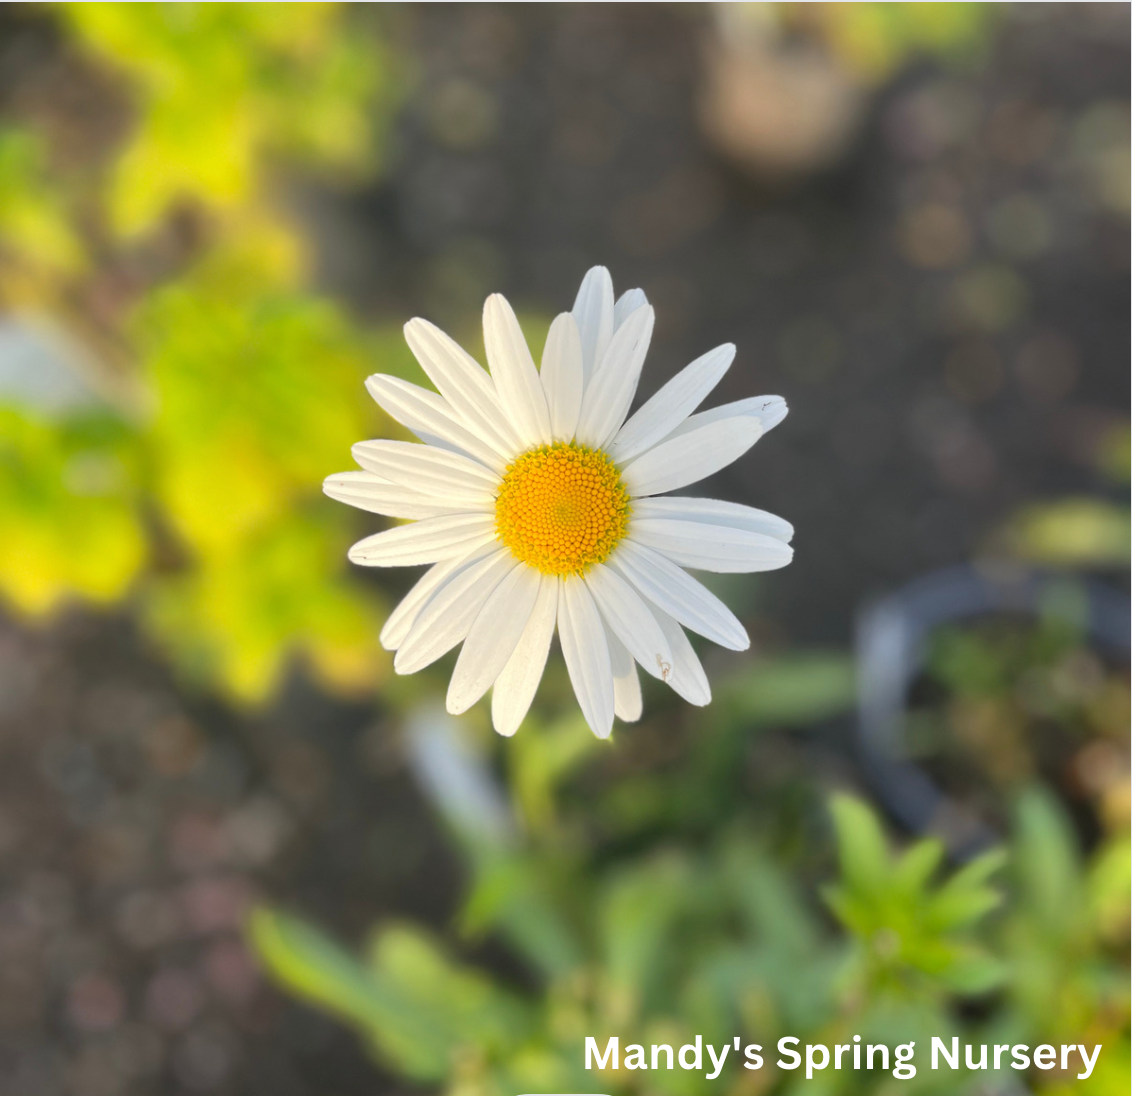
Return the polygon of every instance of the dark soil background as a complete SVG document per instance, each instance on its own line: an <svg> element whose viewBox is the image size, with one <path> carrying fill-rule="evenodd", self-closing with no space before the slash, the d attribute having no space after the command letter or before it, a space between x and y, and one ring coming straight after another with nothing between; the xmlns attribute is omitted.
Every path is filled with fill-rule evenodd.
<svg viewBox="0 0 1132 1096"><path fill-rule="evenodd" d="M1050 497L1115 492L1097 469L1097 441L1128 417L1128 223L1097 182L1097 136L1127 123L1130 12L1126 5L1030 5L1005 12L987 59L972 69L915 66L877 94L847 156L833 169L784 183L753 179L706 144L696 117L705 14L674 5L423 5L400 11L395 22L415 68L384 179L361 193L302 190L297 197L319 241L322 284L372 319L423 313L442 323L475 312L490 290L547 314L568 307L582 272L596 261L609 266L619 289L641 284L659 312L647 391L711 345L734 340L740 353L719 397L781 393L793 408L788 419L712 489L787 516L797 527L795 563L755 590L764 643L847 646L859 603L931 568L971 558L1020 504ZM379 918L403 914L444 926L460 895L459 865L371 709L328 700L297 677L270 712L252 719L183 692L123 618L74 613L42 633L0 622L0 1092L17 1096L211 1093L276 1096L367 1094L404 1088L378 1071L351 1035L265 986L239 939L240 918L257 895L268 895L352 940Z"/></svg>

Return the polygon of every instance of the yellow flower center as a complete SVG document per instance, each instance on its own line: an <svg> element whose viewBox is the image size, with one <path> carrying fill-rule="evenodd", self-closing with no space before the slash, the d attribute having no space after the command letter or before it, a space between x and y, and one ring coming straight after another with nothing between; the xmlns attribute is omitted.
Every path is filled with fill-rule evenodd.
<svg viewBox="0 0 1132 1096"><path fill-rule="evenodd" d="M615 466L603 452L575 444L557 443L527 451L507 467L496 502L496 531L515 557L547 575L582 574L594 564L604 561L626 533L629 514L629 495Z"/></svg>

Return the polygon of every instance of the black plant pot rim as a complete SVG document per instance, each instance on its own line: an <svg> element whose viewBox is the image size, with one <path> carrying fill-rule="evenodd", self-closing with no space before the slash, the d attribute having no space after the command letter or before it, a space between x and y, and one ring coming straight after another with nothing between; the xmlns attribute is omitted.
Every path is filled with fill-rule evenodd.
<svg viewBox="0 0 1132 1096"><path fill-rule="evenodd" d="M924 667L929 636L944 624L1006 614L1032 618L1060 615L1084 626L1085 634L1096 647L1114 655L1128 655L1131 602L1125 593L1103 582L1077 574L1001 566L960 565L932 572L867 605L858 615L855 640L858 697L856 729L858 749L876 795L896 819L913 833L932 833L943 839L953 857L964 859L1000 840L1001 836L941 790L922 767L908 759L906 747L907 703L911 686ZM1069 580L1083 595L1084 621L1049 596Z"/></svg>

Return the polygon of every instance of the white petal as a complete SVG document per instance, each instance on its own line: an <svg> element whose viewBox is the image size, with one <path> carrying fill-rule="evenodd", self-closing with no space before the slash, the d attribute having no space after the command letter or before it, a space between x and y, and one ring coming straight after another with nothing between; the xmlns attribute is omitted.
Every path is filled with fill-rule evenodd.
<svg viewBox="0 0 1132 1096"><path fill-rule="evenodd" d="M678 496L657 497L634 500L632 509L634 518L668 518L743 529L771 536L788 543L794 535L793 526L782 518L764 511L738 503L705 498Z"/></svg>
<svg viewBox="0 0 1132 1096"><path fill-rule="evenodd" d="M483 317L485 348L491 373L504 414L525 447L549 443L552 439L550 417L544 392L526 340L511 306L501 294L493 294L485 301Z"/></svg>
<svg viewBox="0 0 1132 1096"><path fill-rule="evenodd" d="M584 579L609 630L613 632L648 673L663 680L665 666L670 666L672 655L668 642L645 602L630 584L614 571L597 563L587 571Z"/></svg>
<svg viewBox="0 0 1132 1096"><path fill-rule="evenodd" d="M704 706L711 702L711 691L709 681L700 661L682 628L671 616L654 607L654 615L669 641L673 654L671 671L666 680L676 693L688 702L696 706Z"/></svg>
<svg viewBox="0 0 1132 1096"><path fill-rule="evenodd" d="M583 399L577 437L582 444L597 448L604 447L614 436L625 421L634 397L654 326L654 310L647 305L633 313L615 333L599 365L587 384Z"/></svg>
<svg viewBox="0 0 1132 1096"><path fill-rule="evenodd" d="M454 571L467 562L467 557L456 557L436 563L430 567L393 610L382 628L379 639L385 649L394 651L401 645L416 619L421 609L441 583Z"/></svg>
<svg viewBox="0 0 1132 1096"><path fill-rule="evenodd" d="M612 281L606 268L599 266L588 271L579 289L572 312L580 332L583 360L583 379L588 382L605 351L613 332L614 318L614 302Z"/></svg>
<svg viewBox="0 0 1132 1096"><path fill-rule="evenodd" d="M558 441L570 441L576 433L583 392L583 376L581 342L576 322L570 313L563 313L557 317L550 327L542 358L540 376L545 393L551 419L553 438Z"/></svg>
<svg viewBox="0 0 1132 1096"><path fill-rule="evenodd" d="M505 416L494 384L484 369L453 340L437 327L419 317L405 324L405 337L415 357L438 390L454 410L480 438L504 457L512 456L523 448Z"/></svg>
<svg viewBox="0 0 1132 1096"><path fill-rule="evenodd" d="M614 714L614 689L609 652L600 615L582 578L572 576L559 580L558 625L562 651L572 685L584 717L597 737L606 738L610 735Z"/></svg>
<svg viewBox="0 0 1132 1096"><path fill-rule="evenodd" d="M497 472L502 472L508 463L507 459L472 432L441 396L397 377L377 374L367 378L366 387L383 410L427 443L463 453Z"/></svg>
<svg viewBox="0 0 1132 1096"><path fill-rule="evenodd" d="M622 472L622 479L631 495L640 496L664 493L701 480L733 462L753 445L763 433L762 424L756 419L744 415L704 425L690 432L668 438L627 465Z"/></svg>
<svg viewBox="0 0 1132 1096"><path fill-rule="evenodd" d="M499 476L476 461L457 453L425 444L384 439L357 442L350 450L355 460L367 471L393 483L416 490L422 495L437 501L448 502L459 508L491 510L501 481Z"/></svg>
<svg viewBox="0 0 1132 1096"><path fill-rule="evenodd" d="M538 571L526 566L516 566L500 581L486 601L473 622L456 663L447 694L447 710L452 714L461 714L484 695L502 671L523 634L535 605L542 579Z"/></svg>
<svg viewBox="0 0 1132 1096"><path fill-rule="evenodd" d="M422 608L394 658L394 668L400 674L413 674L441 657L464 639L481 608L497 585L519 563L504 548L465 561L442 581Z"/></svg>
<svg viewBox="0 0 1132 1096"><path fill-rule="evenodd" d="M614 685L614 709L616 717L626 722L635 722L640 718L643 708L641 689L635 663L629 652L612 631L607 629L606 638L609 647Z"/></svg>
<svg viewBox="0 0 1132 1096"><path fill-rule="evenodd" d="M718 383L732 363L736 349L734 344L724 344L701 356L681 370L632 415L620 430L610 446L610 455L620 463L630 461L664 438L687 418Z"/></svg>
<svg viewBox="0 0 1132 1096"><path fill-rule="evenodd" d="M635 542L658 551L680 566L722 573L746 573L778 569L789 564L793 555L793 549L781 540L761 533L692 521L663 518L644 518L634 513L632 524L632 537Z"/></svg>
<svg viewBox="0 0 1132 1096"><path fill-rule="evenodd" d="M647 304L647 298L642 289L637 288L626 291L615 303L613 329L617 330L633 312Z"/></svg>
<svg viewBox="0 0 1132 1096"><path fill-rule="evenodd" d="M328 476L323 484L323 491L330 497L363 510L401 519L419 519L453 512L474 510L481 506L480 500L471 496L462 504L458 505L432 497L419 490L390 482L370 472L349 471ZM490 496L486 496L488 507L491 502Z"/></svg>
<svg viewBox="0 0 1132 1096"><path fill-rule="evenodd" d="M354 544L348 552L348 558L354 563L366 566L410 566L435 562L468 553L495 539L494 516L490 514L459 513L427 518L372 535Z"/></svg>
<svg viewBox="0 0 1132 1096"><path fill-rule="evenodd" d="M747 650L750 642L745 630L731 611L702 584L659 553L627 539L620 544L609 560L609 565L637 588L644 597L685 626L724 647L736 650Z"/></svg>
<svg viewBox="0 0 1132 1096"><path fill-rule="evenodd" d="M495 683L492 692L492 715L493 725L498 733L508 736L514 734L527 714L542 676L556 624L559 582L554 577L545 577L540 585L539 593L523 634Z"/></svg>
<svg viewBox="0 0 1132 1096"><path fill-rule="evenodd" d="M760 422L764 434L782 421L789 411L784 398L776 396L757 396L729 403L689 416L668 437L673 438L697 429L703 426L741 416L753 418Z"/></svg>

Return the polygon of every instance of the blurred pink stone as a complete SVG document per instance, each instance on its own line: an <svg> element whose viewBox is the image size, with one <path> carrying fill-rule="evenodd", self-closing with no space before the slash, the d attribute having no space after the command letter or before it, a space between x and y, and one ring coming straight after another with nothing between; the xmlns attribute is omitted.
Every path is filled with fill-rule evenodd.
<svg viewBox="0 0 1132 1096"><path fill-rule="evenodd" d="M145 1015L154 1026L167 1031L181 1030L191 1023L205 1004L205 992L198 977L192 971L169 967L158 972L147 987L145 999Z"/></svg>
<svg viewBox="0 0 1132 1096"><path fill-rule="evenodd" d="M210 1025L189 1031L174 1050L172 1063L174 1072L182 1084L191 1089L203 1091L211 1090L221 1083L231 1070L233 1055L230 1036L224 1030Z"/></svg>
<svg viewBox="0 0 1132 1096"><path fill-rule="evenodd" d="M224 828L220 820L202 812L181 814L175 821L169 837L170 857L176 866L186 872L204 871L214 867L223 860L227 851Z"/></svg>
<svg viewBox="0 0 1132 1096"><path fill-rule="evenodd" d="M249 880L241 876L215 877L201 879L187 884L180 892L181 907L187 924L192 931L201 936L224 930L239 930L253 898L253 889Z"/></svg>
<svg viewBox="0 0 1132 1096"><path fill-rule="evenodd" d="M117 982L102 974L88 974L77 980L71 987L67 1001L68 1014L75 1025L82 1031L92 1033L110 1031L120 1023L125 1013L126 1003L124 992Z"/></svg>
<svg viewBox="0 0 1132 1096"><path fill-rule="evenodd" d="M209 949L204 963L209 983L219 996L233 1005L243 1005L254 996L260 981L258 968L252 956L239 939L227 939L216 942Z"/></svg>

